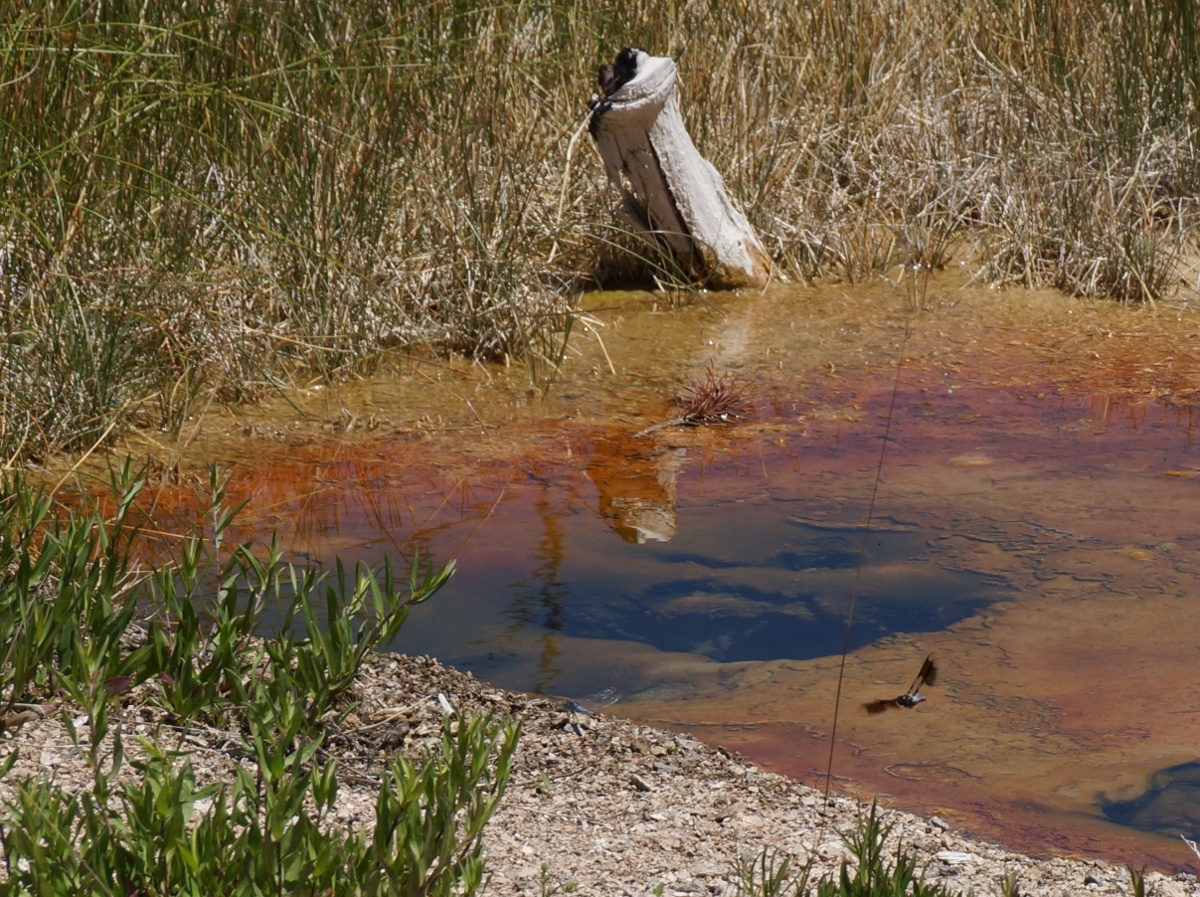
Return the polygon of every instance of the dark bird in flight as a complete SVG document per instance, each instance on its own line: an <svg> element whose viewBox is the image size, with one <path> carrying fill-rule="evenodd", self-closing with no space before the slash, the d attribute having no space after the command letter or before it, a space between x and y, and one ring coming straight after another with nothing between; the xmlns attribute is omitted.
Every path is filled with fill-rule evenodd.
<svg viewBox="0 0 1200 897"><path fill-rule="evenodd" d="M877 700L863 704L868 713L880 713L892 707L912 708L917 704L926 700L926 697L920 694L920 689L924 686L930 686L935 685L938 671L933 655L929 654L926 658L908 691L895 698Z"/></svg>

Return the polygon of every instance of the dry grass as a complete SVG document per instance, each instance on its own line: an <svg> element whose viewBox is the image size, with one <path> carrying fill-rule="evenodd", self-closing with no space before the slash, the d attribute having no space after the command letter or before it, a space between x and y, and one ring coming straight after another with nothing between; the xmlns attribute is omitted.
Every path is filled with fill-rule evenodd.
<svg viewBox="0 0 1200 897"><path fill-rule="evenodd" d="M1192 4L1055 0L838 0L781 6L759 0L620 4L443 3L384 6L358 0L337 6L213 0L195 19L155 5L0 2L0 402L0 463L16 463L60 447L83 448L133 422L173 432L206 401L244 400L302 377L368 373L397 353L427 346L489 358L524 358L535 380L549 376L562 353L579 287L637 271L615 247L630 246L612 227L602 168L587 150L569 155L600 65L628 43L677 59L686 122L783 270L794 277L860 280L902 272L916 298L930 271L951 257L979 262L979 276L995 284L1051 285L1082 295L1145 303L1171 294L1196 228L1200 172L1200 46ZM650 259L649 268L663 283L675 279L668 260Z"/></svg>

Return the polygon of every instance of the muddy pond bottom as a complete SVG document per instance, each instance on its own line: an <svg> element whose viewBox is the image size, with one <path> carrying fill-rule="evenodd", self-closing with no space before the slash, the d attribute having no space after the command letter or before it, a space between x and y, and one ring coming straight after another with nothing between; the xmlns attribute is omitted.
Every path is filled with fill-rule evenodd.
<svg viewBox="0 0 1200 897"><path fill-rule="evenodd" d="M926 314L897 373L897 338L904 323L884 302L851 327L813 320L796 335L795 309L748 302L715 321L691 311L692 346L715 328L726 338L671 363L694 372L702 363L736 371L751 391L755 407L744 423L724 428L663 428L638 439L647 422L669 417L660 371L601 388L599 344L588 375L563 379L547 397L495 424L476 394L471 407L494 425L399 432L356 441L317 440L266 460L237 460L233 493L250 501L240 536L260 539L277 530L294 557L308 561L456 560L457 574L440 594L414 611L393 648L442 660L509 688L580 699L610 689L622 697L603 711L689 731L782 773L946 817L964 829L1036 855L1062 851L1178 871L1195 860L1177 836L1199 836L1194 806L1200 750L1200 494L1200 452L1183 372L1151 395L1140 377L1162 346L1130 339L1107 364L1122 375L1095 383L1096 364L1062 365L1062 341L1044 324L1067 310L1060 299L1000 316L980 304L972 315L957 296ZM931 652L941 673L918 707L868 715L862 704L899 695ZM643 331L628 325L625 343L608 334L603 360L617 371ZM1092 327L1145 331L1147 320L1104 310ZM162 502L164 526L182 525L188 505ZM496 399L505 408L525 407L506 392ZM860 353L863 342L884 347L874 356Z"/></svg>

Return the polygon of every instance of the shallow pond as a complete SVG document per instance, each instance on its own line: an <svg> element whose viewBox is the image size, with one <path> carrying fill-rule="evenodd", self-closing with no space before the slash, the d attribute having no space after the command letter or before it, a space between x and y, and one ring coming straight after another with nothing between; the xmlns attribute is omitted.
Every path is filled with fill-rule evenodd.
<svg viewBox="0 0 1200 897"><path fill-rule="evenodd" d="M919 305L894 288L773 288L764 295L713 297L676 310L645 294L589 296L589 325L576 332L563 373L544 391L531 388L525 370L421 365L412 376L290 396L296 411L266 408L208 420L184 457L233 464L233 494L250 500L241 535L264 538L277 528L294 555L311 560L456 559L459 573L439 596L413 614L395 648L438 657L510 688L579 697L611 687L623 697L606 711L687 730L812 784L876 795L1030 852L1069 851L1173 869L1195 860L1175 834L1200 835L1193 803L1200 723L1200 494L1195 402L1200 321L1187 309L1121 309L1042 293L986 291L944 275ZM709 366L738 375L755 407L748 420L726 428L665 428L634 435L675 412L670 399ZM941 675L918 708L868 716L859 705L903 692L928 652L937 654ZM185 494L163 489L156 510L163 528L182 528L193 512Z"/></svg>

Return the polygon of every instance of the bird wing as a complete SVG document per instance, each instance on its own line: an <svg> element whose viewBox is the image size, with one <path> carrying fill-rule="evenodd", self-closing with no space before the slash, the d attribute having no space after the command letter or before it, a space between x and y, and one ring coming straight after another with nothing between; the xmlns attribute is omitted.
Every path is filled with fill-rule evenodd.
<svg viewBox="0 0 1200 897"><path fill-rule="evenodd" d="M933 655L929 654L926 658L922 665L918 674L908 692L910 694L916 694L923 685L934 685L937 679L938 669Z"/></svg>
<svg viewBox="0 0 1200 897"><path fill-rule="evenodd" d="M862 705L868 713L873 714L879 713L898 705L896 699L881 699L865 703Z"/></svg>

